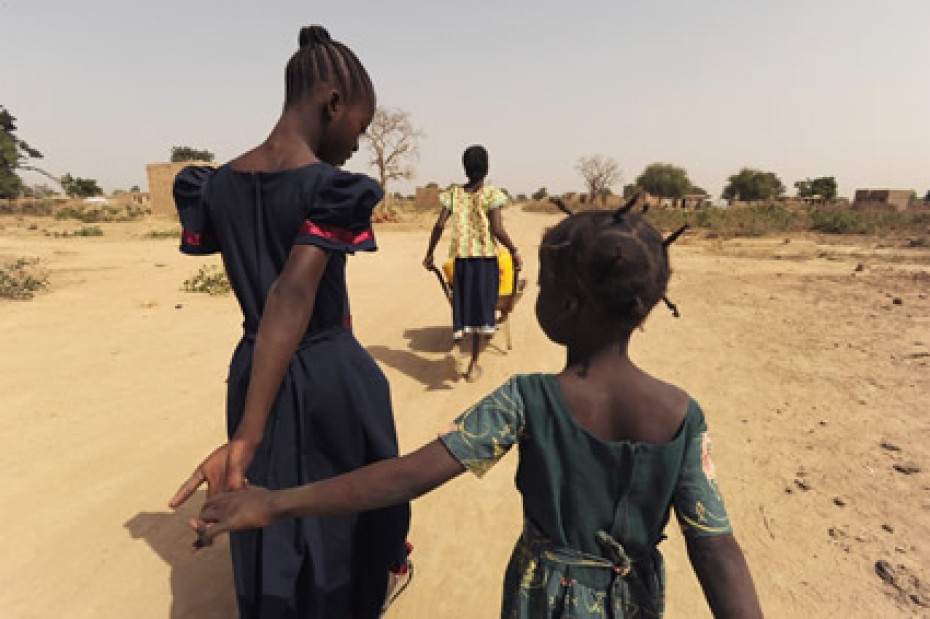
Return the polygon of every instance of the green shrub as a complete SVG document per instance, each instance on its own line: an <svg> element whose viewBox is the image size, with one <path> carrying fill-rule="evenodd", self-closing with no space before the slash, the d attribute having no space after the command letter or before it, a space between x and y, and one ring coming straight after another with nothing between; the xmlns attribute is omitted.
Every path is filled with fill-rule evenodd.
<svg viewBox="0 0 930 619"><path fill-rule="evenodd" d="M149 238L180 238L181 233L179 229L170 229L166 230L154 230L150 231L145 235Z"/></svg>
<svg viewBox="0 0 930 619"><path fill-rule="evenodd" d="M863 234L867 233L868 229L866 222L862 220L861 213L850 211L841 211L839 210L827 211L816 210L809 213L810 223L810 230L827 234Z"/></svg>
<svg viewBox="0 0 930 619"><path fill-rule="evenodd" d="M863 234L878 235L894 233L912 232L925 233L930 225L930 211L855 210L827 209L819 209L810 212L810 230L828 234Z"/></svg>
<svg viewBox="0 0 930 619"><path fill-rule="evenodd" d="M132 203L115 206L105 205L84 204L67 206L55 212L56 219L75 219L85 223L118 222L134 221L150 213L149 209Z"/></svg>
<svg viewBox="0 0 930 619"><path fill-rule="evenodd" d="M187 292L205 293L212 295L228 294L231 290L231 286L224 271L218 267L213 265L205 265L198 270L192 277L184 281L181 289Z"/></svg>
<svg viewBox="0 0 930 619"><path fill-rule="evenodd" d="M50 232L46 230L43 231L45 235L57 238L82 237L96 237L103 236L104 232L103 229L98 226L85 226L75 230L68 230L61 232Z"/></svg>
<svg viewBox="0 0 930 619"><path fill-rule="evenodd" d="M0 214L47 216L52 214L55 200L49 199L32 199L34 200L8 201L4 201L0 200Z"/></svg>
<svg viewBox="0 0 930 619"><path fill-rule="evenodd" d="M37 291L47 288L48 284L48 277L46 272L38 266L39 258L20 258L12 262L0 264L0 298L23 300L32 299Z"/></svg>

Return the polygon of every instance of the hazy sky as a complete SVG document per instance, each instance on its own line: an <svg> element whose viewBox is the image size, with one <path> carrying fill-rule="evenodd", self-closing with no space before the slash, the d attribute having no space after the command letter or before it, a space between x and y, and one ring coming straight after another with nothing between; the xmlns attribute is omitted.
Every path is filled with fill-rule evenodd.
<svg viewBox="0 0 930 619"><path fill-rule="evenodd" d="M482 143L490 149L493 181L518 194L546 186L552 193L583 189L575 165L580 156L602 153L617 158L629 183L652 161L685 166L693 182L718 195L727 177L746 165L776 172L789 189L798 178L833 175L845 196L860 186L930 190L930 0L729 0L629 1L472 0L468 2L381 0L336 2L211 0L0 0L0 101L18 118L19 136L44 153L48 171L97 178L106 190L146 184L145 163L166 160L173 144L207 148L224 161L262 141L277 118L283 98L283 71L303 24L320 23L357 53L373 77L381 105L406 109L425 134L415 180L392 187L405 192L432 180L444 184L461 179L460 154L467 144ZM371 172L362 150L346 167Z"/></svg>

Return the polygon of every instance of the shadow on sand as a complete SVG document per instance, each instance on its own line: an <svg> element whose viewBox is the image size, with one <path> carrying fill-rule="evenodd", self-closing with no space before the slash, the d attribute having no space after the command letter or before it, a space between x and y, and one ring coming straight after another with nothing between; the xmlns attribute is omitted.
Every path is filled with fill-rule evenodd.
<svg viewBox="0 0 930 619"><path fill-rule="evenodd" d="M189 518L196 515L205 498L205 492L200 491L176 512L140 512L123 525L133 538L144 540L155 553L171 567L170 582L172 597L170 619L224 619L237 616L237 612L227 536L220 539L210 548L194 552L192 546L194 536L186 523Z"/></svg>
<svg viewBox="0 0 930 619"><path fill-rule="evenodd" d="M424 327L404 330L403 336L407 339L408 350L395 350L385 346L377 345L366 347L370 354L378 361L399 371L423 384L427 391L451 389L454 382L460 378L456 371L456 362L452 352L453 346L450 327ZM444 354L443 358L435 359L428 358L437 354ZM430 353L424 357L418 353Z"/></svg>
<svg viewBox="0 0 930 619"><path fill-rule="evenodd" d="M406 339L409 350L395 350L388 347L375 345L366 347L370 354L380 362L398 370L423 384L427 391L451 389L454 383L462 378L457 367L451 330L447 325L440 327L427 327L405 330L403 334ZM508 352L492 340L484 352L504 356ZM463 344L461 354L466 355L464 362L467 366L467 356L470 351L471 338L467 337ZM445 353L442 359L431 359L415 353L441 354Z"/></svg>

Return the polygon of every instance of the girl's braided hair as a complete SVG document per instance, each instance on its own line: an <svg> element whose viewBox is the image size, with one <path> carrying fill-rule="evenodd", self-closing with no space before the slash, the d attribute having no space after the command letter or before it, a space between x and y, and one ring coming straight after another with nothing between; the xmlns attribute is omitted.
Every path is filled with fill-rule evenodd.
<svg viewBox="0 0 930 619"><path fill-rule="evenodd" d="M482 145L472 145L465 150L463 156L463 166L467 177L470 183L477 183L486 177L489 169L489 158L487 150Z"/></svg>
<svg viewBox="0 0 930 619"><path fill-rule="evenodd" d="M665 296L670 273L667 247L683 233L686 227L682 227L666 239L640 214L632 212L639 196L635 195L616 211L590 211L573 214L545 233L540 248L541 269L551 284L561 287L593 302L606 313L616 318L619 325L630 331L640 325L658 302L662 299L677 318L677 308ZM571 213L564 204L556 201L556 205L565 212Z"/></svg>
<svg viewBox="0 0 930 619"><path fill-rule="evenodd" d="M303 95L319 83L329 83L336 87L349 103L360 101L364 96L374 100L374 87L366 70L354 53L345 45L332 39L324 27L317 25L301 28L299 36L299 50L293 54L286 66L286 88L285 107L289 107L298 102Z"/></svg>

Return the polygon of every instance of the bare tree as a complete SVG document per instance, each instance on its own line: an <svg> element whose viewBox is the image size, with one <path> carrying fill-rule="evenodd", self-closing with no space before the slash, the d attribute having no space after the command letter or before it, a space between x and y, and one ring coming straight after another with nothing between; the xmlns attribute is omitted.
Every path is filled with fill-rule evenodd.
<svg viewBox="0 0 930 619"><path fill-rule="evenodd" d="M576 168L583 178L588 189L592 204L597 196L606 196L609 188L622 180L622 172L617 161L611 157L600 155L595 155L587 157L581 157L578 161Z"/></svg>
<svg viewBox="0 0 930 619"><path fill-rule="evenodd" d="M404 110L378 107L366 134L367 142L372 155L370 164L377 169L382 189L387 193L388 181L413 178L414 170L410 162L418 158L418 143L422 133L416 129L410 119L410 114Z"/></svg>

